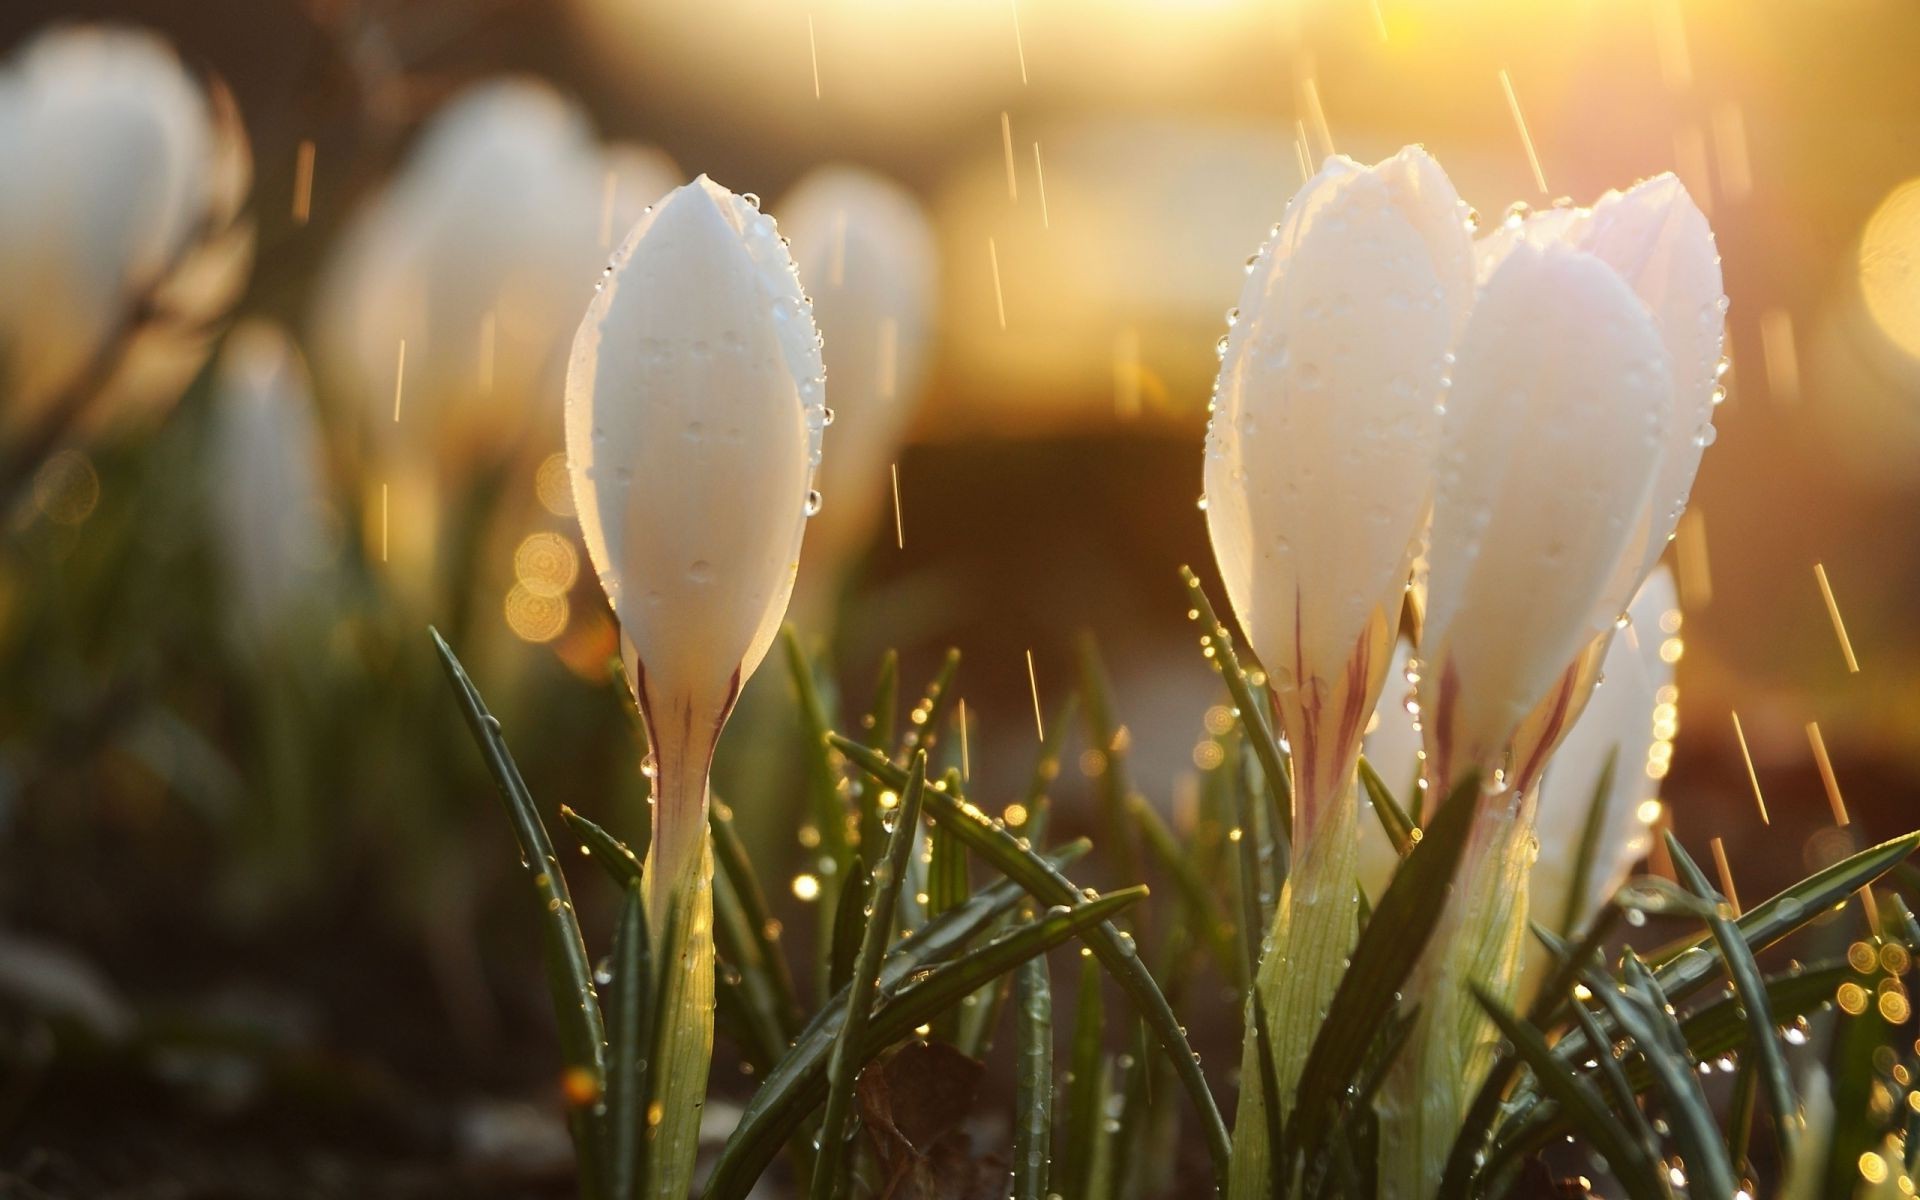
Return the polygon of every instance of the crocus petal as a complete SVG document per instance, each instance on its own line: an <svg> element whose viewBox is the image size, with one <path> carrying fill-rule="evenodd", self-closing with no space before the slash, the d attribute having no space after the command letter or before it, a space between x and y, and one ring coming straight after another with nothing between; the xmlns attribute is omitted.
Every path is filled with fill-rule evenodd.
<svg viewBox="0 0 1920 1200"><path fill-rule="evenodd" d="M674 721L710 739L772 641L792 587L823 426L824 390L816 333L793 267L769 216L703 177L670 193L630 232L577 334L567 380L566 437L577 511L588 551L622 628L624 653L654 722Z"/></svg>
<svg viewBox="0 0 1920 1200"><path fill-rule="evenodd" d="M834 454L822 463L819 489L826 501L808 531L808 554L800 585L811 590L810 578L830 592L851 558L868 543L889 493L889 465L921 393L930 344L938 269L935 239L916 199L889 181L856 168L828 167L809 174L779 203L778 212L823 337L834 397Z"/></svg>
<svg viewBox="0 0 1920 1200"><path fill-rule="evenodd" d="M1708 222L1677 177L1669 173L1642 182L1625 192L1611 192L1595 205L1577 244L1613 268L1635 292L1651 314L1671 365L1673 391L1666 450L1652 491L1648 525L1628 588L1634 587L1659 558L1686 505L1705 448L1713 439L1712 414L1719 395L1726 306L1718 252Z"/></svg>
<svg viewBox="0 0 1920 1200"><path fill-rule="evenodd" d="M297 347L279 326L257 318L238 327L227 337L216 369L210 418L208 472L210 515L221 537L220 549L243 622L251 635L271 635L312 595L312 579L331 550L322 467L323 448L307 370Z"/></svg>
<svg viewBox="0 0 1920 1200"><path fill-rule="evenodd" d="M216 154L208 99L165 42L146 32L112 28L66 28L34 38L0 72L0 204L0 359L6 363L8 401L0 420L16 429L82 373L136 296L155 286L174 264L190 234L207 213Z"/></svg>
<svg viewBox="0 0 1920 1200"><path fill-rule="evenodd" d="M1542 783L1536 823L1539 851L1532 887L1534 917L1553 929L1561 928L1589 808L1609 757L1616 761L1585 893L1578 898L1576 921L1589 914L1624 881L1632 865L1646 855L1650 841L1640 805L1659 794L1658 778L1650 773L1649 752L1657 742L1671 740L1674 666L1658 653L1679 613L1672 574L1663 568L1650 575L1629 608L1629 625L1614 637L1604 659L1602 684L1555 754Z"/></svg>
<svg viewBox="0 0 1920 1200"><path fill-rule="evenodd" d="M1516 245L1483 290L1461 343L1445 420L1428 557L1431 563L1420 689L1429 760L1441 788L1469 769L1491 769L1518 724L1590 639L1589 620L1635 533L1660 463L1668 422L1670 379L1664 350L1645 308L1614 272L1596 258L1557 244L1542 247Z"/></svg>
<svg viewBox="0 0 1920 1200"><path fill-rule="evenodd" d="M1345 773L1386 668L1389 636L1431 496L1431 453L1446 357L1471 302L1471 250L1456 196L1436 163L1411 147L1373 169L1336 157L1303 189L1253 264L1226 344L1205 463L1208 526L1229 598L1276 691L1297 755L1317 773Z"/></svg>

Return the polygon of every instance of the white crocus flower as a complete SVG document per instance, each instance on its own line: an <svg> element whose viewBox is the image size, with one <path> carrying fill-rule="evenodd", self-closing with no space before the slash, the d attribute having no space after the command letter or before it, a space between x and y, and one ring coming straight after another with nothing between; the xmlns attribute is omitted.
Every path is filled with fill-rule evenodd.
<svg viewBox="0 0 1920 1200"><path fill-rule="evenodd" d="M917 200L893 183L860 169L828 166L806 175L777 207L822 334L834 391L834 456L822 463L820 489L826 502L808 530L808 563L800 578L795 608L809 610L816 621L830 620L833 601L849 566L869 543L890 495L890 467L921 394L931 345L938 267L935 240Z"/></svg>
<svg viewBox="0 0 1920 1200"><path fill-rule="evenodd" d="M527 469L559 449L559 405L570 339L613 250L649 203L680 182L680 175L659 151L598 142L585 112L545 84L518 78L481 83L457 95L429 120L393 179L352 216L322 279L315 315L315 336L324 383L358 412L372 458L362 468L368 512L390 510L381 537L391 542L389 569L403 589L433 596L439 575L464 576L461 566L441 559L485 474L506 466Z"/></svg>
<svg viewBox="0 0 1920 1200"><path fill-rule="evenodd" d="M1528 881L1536 850L1532 827L1537 771L1591 687L1580 663L1598 661L1594 614L1622 612L1637 580L1619 564L1640 554L1648 505L1667 452L1673 394L1668 354L1648 308L1608 262L1559 241L1538 245L1519 240L1489 274L1462 339L1444 420L1428 559L1430 566L1419 684L1430 810L1462 780L1478 775L1483 789L1456 890L1409 984L1424 998L1408 1041L1381 1090L1380 1177L1388 1200L1427 1200L1435 1191L1466 1104L1491 1064L1499 1039L1468 991L1470 982L1511 1004L1525 944ZM1509 779L1506 755L1527 720L1526 767Z"/></svg>
<svg viewBox="0 0 1920 1200"><path fill-rule="evenodd" d="M251 229L236 220L251 176L244 135L224 90L202 88L163 40L142 30L108 27L66 27L40 35L0 68L0 200L0 426L11 440L46 438L171 401L204 359L210 336L206 327L232 304L251 262Z"/></svg>
<svg viewBox="0 0 1920 1200"><path fill-rule="evenodd" d="M330 552L322 441L306 365L297 347L279 326L259 318L240 325L226 340L216 370L208 451L208 502L241 617L251 637L272 638L313 596L314 577Z"/></svg>
<svg viewBox="0 0 1920 1200"><path fill-rule="evenodd" d="M656 949L660 961L688 964L671 975L662 1009L671 1049L655 1067L664 1120L655 1133L649 1196L687 1195L712 1037L711 855L707 851L708 770L717 739L743 685L771 645L792 589L806 518L819 502L811 489L826 412L820 348L806 297L773 221L752 203L701 177L660 200L628 235L576 335L567 376L565 431L575 502L585 543L620 626L622 651L648 730L655 762L653 834L646 864L649 920L659 930L673 909L687 944Z"/></svg>
<svg viewBox="0 0 1920 1200"><path fill-rule="evenodd" d="M1420 149L1410 148L1371 168L1335 157L1304 187L1253 262L1227 337L1205 455L1207 519L1215 555L1234 610L1269 679L1280 727L1293 748L1293 863L1256 984L1273 1026L1277 1079L1285 1106L1358 930L1353 891L1357 845L1351 784L1363 729L1382 685L1417 543L1431 501L1431 453L1447 356L1466 319L1472 291L1471 249L1459 200L1440 167ZM1233 1196L1264 1194L1268 1186L1266 1099L1257 1086L1243 1086L1235 1133ZM1248 1033L1242 1079L1258 1081L1257 1043Z"/></svg>

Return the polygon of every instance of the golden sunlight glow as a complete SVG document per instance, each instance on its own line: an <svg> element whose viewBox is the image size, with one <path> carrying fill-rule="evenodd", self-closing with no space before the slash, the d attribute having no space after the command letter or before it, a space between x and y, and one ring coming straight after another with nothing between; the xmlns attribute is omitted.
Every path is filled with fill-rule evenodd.
<svg viewBox="0 0 1920 1200"><path fill-rule="evenodd" d="M563 597L577 580L579 569L578 554L570 540L557 533L544 531L532 534L521 541L514 554L514 573L519 584L536 597Z"/></svg>
<svg viewBox="0 0 1920 1200"><path fill-rule="evenodd" d="M1899 185L1883 200L1866 225L1859 247L1859 280L1868 313L1884 335L1906 354L1920 359L1920 179L1911 179Z"/></svg>

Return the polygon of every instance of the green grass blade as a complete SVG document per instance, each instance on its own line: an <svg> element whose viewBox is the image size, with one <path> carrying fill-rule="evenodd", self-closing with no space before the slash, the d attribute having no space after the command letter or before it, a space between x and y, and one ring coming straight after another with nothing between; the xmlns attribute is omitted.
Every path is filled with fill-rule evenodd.
<svg viewBox="0 0 1920 1200"><path fill-rule="evenodd" d="M1372 1043L1395 1005L1395 997L1425 948L1445 906L1454 875L1471 831L1479 788L1477 776L1470 776L1455 788L1393 878L1376 907L1375 917L1358 942L1303 1067L1283 1162L1290 1165L1296 1155L1315 1156Z"/></svg>
<svg viewBox="0 0 1920 1200"><path fill-rule="evenodd" d="M1585 1003L1577 1001L1571 1006L1577 1025L1588 1035L1591 1044L1604 1048L1593 1055L1601 1081L1605 1085L1615 1110L1650 1160L1658 1158L1658 1138L1639 1106L1636 1093L1624 1067L1600 1028L1598 1019ZM1565 1062L1564 1058L1556 1055L1556 1061Z"/></svg>
<svg viewBox="0 0 1920 1200"><path fill-rule="evenodd" d="M1140 878L1142 874L1139 854L1126 818L1130 798L1135 795L1128 765L1129 735L1115 713L1109 678L1091 633L1082 633L1076 640L1076 661L1089 737L1103 759L1096 792L1101 814L1101 822L1116 849L1119 874L1126 878Z"/></svg>
<svg viewBox="0 0 1920 1200"><path fill-rule="evenodd" d="M1189 615L1202 623L1202 645L1216 669L1222 674L1242 726L1259 760L1269 788L1275 797L1275 810L1280 814L1285 841L1292 840L1290 778L1278 742L1268 724L1260 702L1234 651L1232 634L1216 615L1197 576L1190 568L1183 566L1179 571L1188 591Z"/></svg>
<svg viewBox="0 0 1920 1200"><path fill-rule="evenodd" d="M646 1124L649 1099L647 1062L651 1056L653 1038L653 971L641 884L637 877L626 886L615 940L609 1001L607 1115L610 1149L609 1195L617 1200L631 1200L646 1173Z"/></svg>
<svg viewBox="0 0 1920 1200"><path fill-rule="evenodd" d="M811 662L792 624L782 626L781 639L791 680L798 698L801 731L806 748L806 777L815 823L819 831L821 854L843 865L849 853L843 802L839 789L839 775L827 746L827 735L832 726ZM831 881L823 877L823 885Z"/></svg>
<svg viewBox="0 0 1920 1200"><path fill-rule="evenodd" d="M1188 913L1190 923L1202 944L1207 946L1231 986L1238 989L1246 987L1246 978L1241 975L1241 956L1233 934L1234 926L1223 914L1213 893L1198 873L1190 856L1145 797L1135 793L1128 798L1127 810L1151 858L1172 881Z"/></svg>
<svg viewBox="0 0 1920 1200"><path fill-rule="evenodd" d="M957 698L953 685L961 659L959 649L950 648L919 702L909 714L909 723L894 758L895 763L904 767L916 752L930 753Z"/></svg>
<svg viewBox="0 0 1920 1200"><path fill-rule="evenodd" d="M1236 838L1230 837L1237 849L1240 907L1239 920L1243 952L1242 992L1248 991L1257 973L1271 919L1262 898L1262 875L1258 860L1257 820L1251 791L1239 761L1239 751L1230 752L1222 769L1232 771L1232 791L1236 805Z"/></svg>
<svg viewBox="0 0 1920 1200"><path fill-rule="evenodd" d="M1040 918L951 961L938 961L1019 900L1016 889L998 887L980 892L974 900L994 902L949 914L955 923L937 922L907 941L886 960L876 994L881 998L860 1051L861 1065L975 989L1011 971L1030 958L1096 927L1145 896L1145 888L1131 888L1049 911ZM834 1003L816 1016L749 1102L710 1176L704 1195L709 1200L741 1200L766 1165L827 1092L827 1066L848 1011L844 1003Z"/></svg>
<svg viewBox="0 0 1920 1200"><path fill-rule="evenodd" d="M1687 1047L1685 1037L1651 975L1629 951L1625 988L1596 973L1589 976L1588 988L1632 1041L1649 1071L1677 1145L1687 1165L1692 1191L1703 1196L1732 1196L1737 1186L1724 1144L1699 1081L1696 1063Z"/></svg>
<svg viewBox="0 0 1920 1200"><path fill-rule="evenodd" d="M731 809L717 798L709 804L709 823L717 866L736 896L760 975L759 985L768 997L767 1006L777 1013L783 1038L790 1037L798 1025L798 999L790 969L778 941L778 925L773 919L756 871L735 827Z"/></svg>
<svg viewBox="0 0 1920 1200"><path fill-rule="evenodd" d="M1053 1061L1052 998L1046 956L1037 954L1017 970L1015 986L1015 1021L1017 1048L1016 1085L1012 1155L1012 1200L1044 1200L1048 1192L1053 1114Z"/></svg>
<svg viewBox="0 0 1920 1200"><path fill-rule="evenodd" d="M1907 858L1920 843L1920 830L1861 851L1805 879L1742 914L1735 922L1746 944L1757 952L1809 923ZM1655 975L1663 990L1672 998L1684 998L1711 980L1725 965L1709 931L1655 957Z"/></svg>
<svg viewBox="0 0 1920 1200"><path fill-rule="evenodd" d="M854 974L859 949L867 922L866 910L869 906L871 879L863 861L855 860L836 907L828 966L827 987L830 993L837 993L847 986Z"/></svg>
<svg viewBox="0 0 1920 1200"><path fill-rule="evenodd" d="M1609 751L1589 801L1563 910L1554 928L1564 936L1570 936L1579 925L1581 914L1606 820L1607 808L1617 765L1618 745Z"/></svg>
<svg viewBox="0 0 1920 1200"><path fill-rule="evenodd" d="M832 1200L841 1184L842 1154L852 1116L855 1082L863 1060L858 1056L870 1021L883 958L895 932L895 913L910 854L917 840L927 761L924 751L916 751L907 775L885 861L872 879L871 898L841 1029L829 1061L829 1089L810 1191L811 1200Z"/></svg>
<svg viewBox="0 0 1920 1200"><path fill-rule="evenodd" d="M1799 1108L1768 1002L1762 973L1749 947L1736 929L1725 897L1720 895L1671 831L1666 834L1666 844L1682 883L1711 907L1707 922L1726 962L1730 980L1745 1004L1750 1028L1747 1050L1757 1064L1760 1085L1783 1161L1794 1157Z"/></svg>
<svg viewBox="0 0 1920 1200"><path fill-rule="evenodd" d="M1093 1166L1092 1150L1098 1138L1103 1120L1102 1052L1104 1024L1101 964L1088 956L1082 959L1067 1079L1066 1141L1060 1157L1060 1167L1053 1180L1056 1192L1063 1195L1090 1196L1090 1177Z"/></svg>
<svg viewBox="0 0 1920 1200"><path fill-rule="evenodd" d="M1657 1166L1590 1085L1559 1062L1538 1030L1517 1018L1477 983L1470 983L1474 996L1532 1071L1548 1095L1573 1118L1585 1138L1600 1153L1633 1200L1665 1200L1670 1194L1661 1180ZM1701 1194L1732 1196L1732 1188L1724 1192L1706 1192Z"/></svg>
<svg viewBox="0 0 1920 1200"><path fill-rule="evenodd" d="M1154 978L1141 963L1133 940L1112 927L1100 926L1087 936L1088 944L1148 1024L1193 1103L1218 1177L1223 1185L1231 1153L1229 1135L1184 1030ZM924 804L935 821L948 823L974 854L1009 878L1018 881L1036 900L1049 905L1073 905L1081 894L1072 882L959 795L928 788ZM855 765L889 784L901 779L898 768L857 744L836 736L834 743Z"/></svg>
<svg viewBox="0 0 1920 1200"><path fill-rule="evenodd" d="M1276 1148L1283 1146L1282 1107L1269 1025L1265 1006L1257 989L1250 992L1259 1070L1259 1085L1263 1091L1268 1144ZM1273 1200L1283 1200L1287 1194L1290 1169L1279 1153L1269 1153L1269 1194Z"/></svg>
<svg viewBox="0 0 1920 1200"><path fill-rule="evenodd" d="M576 1150L584 1194L596 1196L605 1177L605 1129L600 1109L605 1088L605 1030L591 966L565 878L546 829L506 744L500 724L490 713L453 651L436 630L430 630L434 645L457 696L470 731L497 786L519 846L521 862L543 915L541 924L550 996L558 1025L561 1050L566 1069L579 1085L568 1088L569 1096L592 1096L591 1102L571 1105L567 1120Z"/></svg>
<svg viewBox="0 0 1920 1200"><path fill-rule="evenodd" d="M1403 859L1410 853L1414 844L1415 825L1405 810L1397 801L1388 787L1364 755L1358 761L1358 776L1374 811L1396 853Z"/></svg>

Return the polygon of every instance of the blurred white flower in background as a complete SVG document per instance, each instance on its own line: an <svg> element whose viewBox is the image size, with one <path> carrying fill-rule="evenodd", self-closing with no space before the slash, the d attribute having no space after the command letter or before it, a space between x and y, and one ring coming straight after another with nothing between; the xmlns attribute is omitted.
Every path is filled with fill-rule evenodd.
<svg viewBox="0 0 1920 1200"><path fill-rule="evenodd" d="M313 600L316 581L333 552L334 533L325 479L324 448L305 361L283 328L255 318L238 326L226 339L218 363L211 410L206 480L212 526L217 533L239 620L249 635L266 640L278 635Z"/></svg>
<svg viewBox="0 0 1920 1200"><path fill-rule="evenodd" d="M891 471L902 436L921 397L929 362L939 268L935 238L917 201L900 187L874 174L852 167L822 167L801 178L776 208L825 344L822 349L834 396L834 454L823 460L818 481L824 504L807 529L808 551L795 599L798 620L807 627L831 619L832 602L853 563L870 542L890 499Z"/></svg>
<svg viewBox="0 0 1920 1200"><path fill-rule="evenodd" d="M236 299L251 264L252 229L238 218L250 181L249 150L230 98L217 84L201 85L159 36L128 27L61 27L28 41L0 70L0 326L0 426L10 441L103 426L170 403L204 361L215 321Z"/></svg>
<svg viewBox="0 0 1920 1200"><path fill-rule="evenodd" d="M461 471L559 448L561 384L567 343L610 253L640 210L678 183L672 164L656 152L600 145L584 112L545 84L515 78L478 85L458 95L432 117L389 184L356 212L341 237L320 289L316 318L317 344L330 386L354 401L377 442L402 447Z"/></svg>

